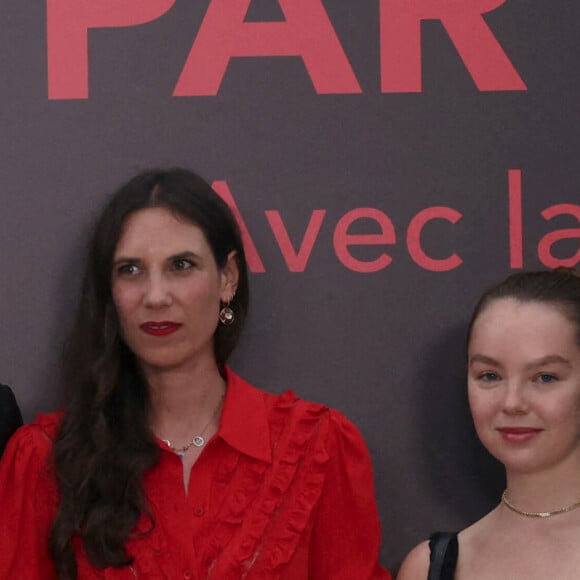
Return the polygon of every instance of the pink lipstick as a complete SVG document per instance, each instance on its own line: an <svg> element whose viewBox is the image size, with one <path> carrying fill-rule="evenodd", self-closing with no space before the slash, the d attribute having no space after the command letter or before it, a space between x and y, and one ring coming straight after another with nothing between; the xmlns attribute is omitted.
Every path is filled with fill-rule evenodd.
<svg viewBox="0 0 580 580"><path fill-rule="evenodd" d="M150 321L140 325L140 328L146 333L153 336L166 336L175 332L182 326L181 324L168 321Z"/></svg>
<svg viewBox="0 0 580 580"><path fill-rule="evenodd" d="M538 428L524 427L502 427L497 429L506 441L512 443L521 443L529 441L543 430Z"/></svg>

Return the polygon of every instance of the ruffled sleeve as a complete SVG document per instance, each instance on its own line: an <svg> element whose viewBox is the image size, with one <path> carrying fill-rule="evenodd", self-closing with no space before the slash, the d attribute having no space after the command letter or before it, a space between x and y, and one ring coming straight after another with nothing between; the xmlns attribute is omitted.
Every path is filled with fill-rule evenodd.
<svg viewBox="0 0 580 580"><path fill-rule="evenodd" d="M56 511L57 499L55 484L51 474L50 461L52 442L44 429L38 424L32 424L20 428L10 440L0 463L0 578L36 580L50 580L57 577L48 552L48 537L52 520Z"/></svg>
<svg viewBox="0 0 580 580"><path fill-rule="evenodd" d="M342 415L335 411L331 411L327 448L330 457L324 486L317 510L311 545L309 579L318 580L331 578L335 580L382 580L390 579L391 575L378 564L380 545L380 526L375 497L371 460L365 443L358 429Z"/></svg>

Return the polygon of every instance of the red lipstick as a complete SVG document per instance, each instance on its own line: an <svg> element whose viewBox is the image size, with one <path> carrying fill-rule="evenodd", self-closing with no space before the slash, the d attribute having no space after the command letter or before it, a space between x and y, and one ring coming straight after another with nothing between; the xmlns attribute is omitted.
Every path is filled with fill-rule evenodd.
<svg viewBox="0 0 580 580"><path fill-rule="evenodd" d="M543 430L538 428L524 427L502 427L497 429L506 441L512 443L521 443L529 441Z"/></svg>
<svg viewBox="0 0 580 580"><path fill-rule="evenodd" d="M181 324L168 321L149 321L140 325L140 328L146 333L153 336L166 336L175 332L182 326Z"/></svg>

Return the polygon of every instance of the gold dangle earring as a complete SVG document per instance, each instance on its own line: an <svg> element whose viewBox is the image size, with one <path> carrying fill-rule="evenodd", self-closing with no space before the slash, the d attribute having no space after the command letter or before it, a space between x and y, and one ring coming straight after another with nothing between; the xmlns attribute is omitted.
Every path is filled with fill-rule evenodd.
<svg viewBox="0 0 580 580"><path fill-rule="evenodd" d="M230 326L234 323L235 317L234 312L230 306L231 300L233 299L233 295L221 308L219 312L219 319L221 323L226 326Z"/></svg>

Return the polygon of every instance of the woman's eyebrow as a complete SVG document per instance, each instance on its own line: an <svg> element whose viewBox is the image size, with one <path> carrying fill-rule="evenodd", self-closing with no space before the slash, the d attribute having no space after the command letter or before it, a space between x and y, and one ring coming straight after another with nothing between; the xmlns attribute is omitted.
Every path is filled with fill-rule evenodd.
<svg viewBox="0 0 580 580"><path fill-rule="evenodd" d="M559 355L551 354L531 362L525 366L529 368L539 367L551 364L562 364L568 367L572 367L571 362L567 359Z"/></svg>
<svg viewBox="0 0 580 580"><path fill-rule="evenodd" d="M123 263L141 263L142 260L140 258L132 257L119 256L113 260L113 266Z"/></svg>
<svg viewBox="0 0 580 580"><path fill-rule="evenodd" d="M498 361L493 358L486 355L476 354L469 358L469 366L477 362L494 366L503 366Z"/></svg>
<svg viewBox="0 0 580 580"><path fill-rule="evenodd" d="M189 250L185 250L185 251L172 255L168 257L168 260L180 259L191 258L197 259L201 259L201 256L200 256L194 252Z"/></svg>

